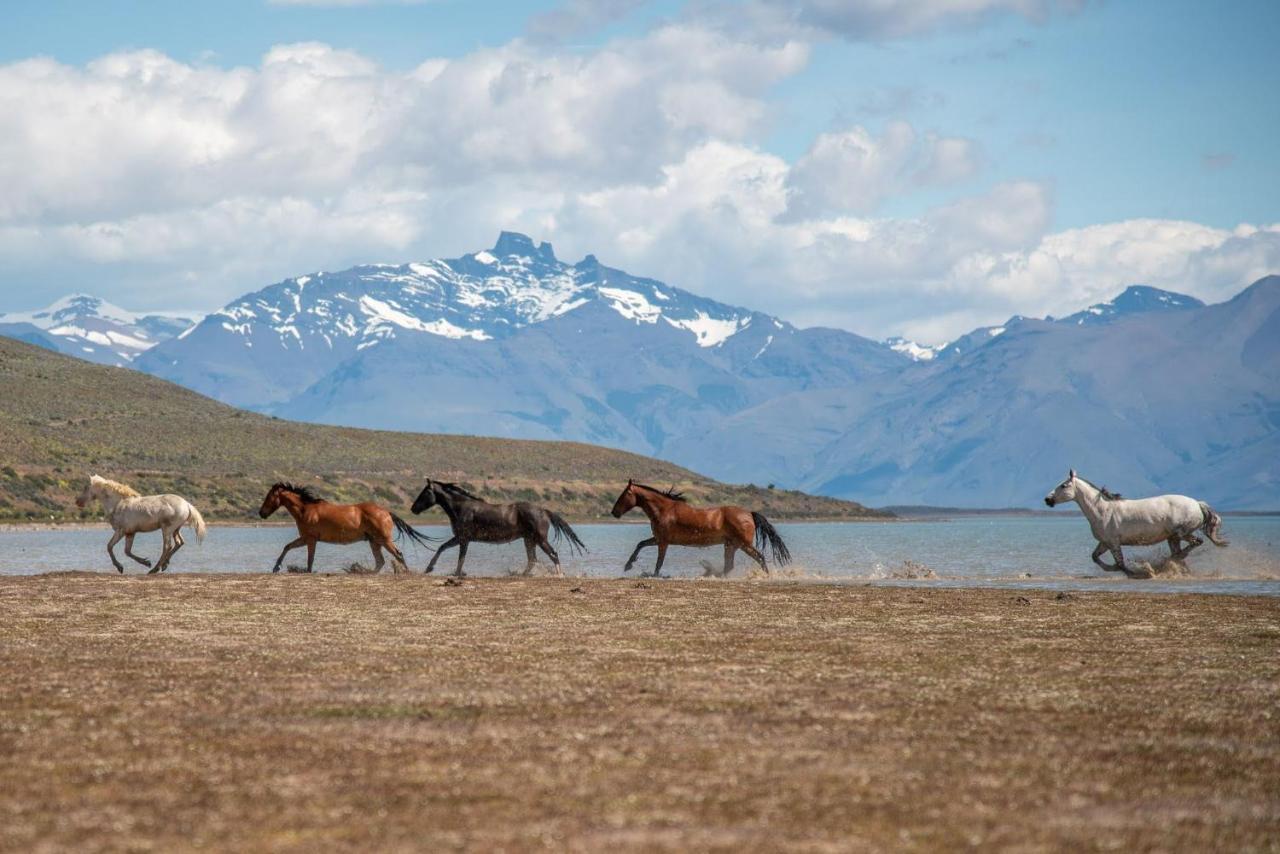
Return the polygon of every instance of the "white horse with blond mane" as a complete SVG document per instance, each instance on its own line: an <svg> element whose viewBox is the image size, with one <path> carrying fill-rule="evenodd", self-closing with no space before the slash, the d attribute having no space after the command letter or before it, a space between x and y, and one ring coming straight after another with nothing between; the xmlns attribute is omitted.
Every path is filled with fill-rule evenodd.
<svg viewBox="0 0 1280 854"><path fill-rule="evenodd" d="M1106 571L1120 571L1132 578L1150 577L1149 573L1132 570L1125 563L1121 548L1126 545L1143 546L1167 542L1173 558L1180 560L1205 541L1195 534L1201 530L1217 546L1225 546L1229 543L1221 537L1221 518L1207 503L1182 495L1170 494L1148 498L1129 500L1080 478L1072 468L1066 479L1044 499L1047 506L1076 501L1088 521L1098 545L1092 555L1092 560ZM1110 550L1115 564L1110 566L1101 560L1102 552Z"/></svg>
<svg viewBox="0 0 1280 854"><path fill-rule="evenodd" d="M107 551L116 569L123 574L124 568L114 555L113 548L122 537L125 541L125 554L154 573L166 570L173 556L185 543L180 530L183 526L191 526L195 531L199 542L203 542L208 528L199 511L181 496L170 494L143 496L128 486L93 474L75 503L82 509L95 500L100 501L114 532L107 546ZM135 534L161 530L163 538L162 552L154 567L148 559L135 555L132 550Z"/></svg>

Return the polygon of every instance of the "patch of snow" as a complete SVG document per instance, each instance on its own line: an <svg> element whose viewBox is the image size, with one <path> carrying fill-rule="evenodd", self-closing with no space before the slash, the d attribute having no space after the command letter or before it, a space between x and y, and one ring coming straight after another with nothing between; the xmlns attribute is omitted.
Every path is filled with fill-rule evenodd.
<svg viewBox="0 0 1280 854"><path fill-rule="evenodd" d="M988 330L989 337L996 337L1002 334L1006 331L1005 327L995 327Z"/></svg>
<svg viewBox="0 0 1280 854"><path fill-rule="evenodd" d="M311 281L311 276L301 276L295 280L297 284L300 288L305 287L307 283Z"/></svg>
<svg viewBox="0 0 1280 854"><path fill-rule="evenodd" d="M498 259L490 253L486 251L482 251L477 253L473 256L476 261L482 264L491 265L496 264Z"/></svg>
<svg viewBox="0 0 1280 854"><path fill-rule="evenodd" d="M703 311L697 311L695 317L691 319L674 320L670 318L664 318L673 326L693 332L699 346L705 348L716 346L722 343L749 324L749 319L745 321L736 317L725 319L713 318Z"/></svg>
<svg viewBox="0 0 1280 854"><path fill-rule="evenodd" d="M941 349L946 346L945 344L934 347L923 346L913 341L899 338L891 341L889 345L892 350L903 354L915 361L928 361L933 360Z"/></svg>
<svg viewBox="0 0 1280 854"><path fill-rule="evenodd" d="M656 323L661 314L661 310L652 304L642 295L636 292L612 288L599 287L598 292L610 302L612 308L625 318L646 323Z"/></svg>
<svg viewBox="0 0 1280 854"><path fill-rule="evenodd" d="M669 301L671 297L659 289L655 287L653 291L656 298L663 301Z"/></svg>
<svg viewBox="0 0 1280 854"><path fill-rule="evenodd" d="M753 360L758 359L768 348L774 339L774 335L768 335L765 343L753 357Z"/></svg>
<svg viewBox="0 0 1280 854"><path fill-rule="evenodd" d="M119 346L142 351L154 346L154 342L143 340L138 338L114 331L108 331L106 334L110 341Z"/></svg>
<svg viewBox="0 0 1280 854"><path fill-rule="evenodd" d="M386 302L367 296L362 296L359 303L362 311L371 317L366 329L372 333L389 325L415 331L424 332L454 339L469 338L476 340L487 340L491 337L481 330L464 329L444 319L427 322L397 309Z"/></svg>

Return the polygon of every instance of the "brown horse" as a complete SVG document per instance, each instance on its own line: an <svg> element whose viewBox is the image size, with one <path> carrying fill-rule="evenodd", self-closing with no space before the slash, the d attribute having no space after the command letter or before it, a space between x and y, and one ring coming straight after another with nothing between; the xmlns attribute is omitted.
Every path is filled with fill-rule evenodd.
<svg viewBox="0 0 1280 854"><path fill-rule="evenodd" d="M612 515L618 519L637 506L648 516L654 536L638 543L623 570L629 572L643 547L657 545L658 553L653 576L658 577L669 545L702 547L724 545L724 576L732 572L736 550L740 549L749 555L768 573L769 569L761 549L766 543L770 546L775 563L781 566L791 561L789 551L773 526L762 514L734 506L723 506L712 508L696 508L689 505L684 497L673 489L664 491L629 480L612 509Z"/></svg>
<svg viewBox="0 0 1280 854"><path fill-rule="evenodd" d="M422 545L428 544L433 539L418 532L388 510L374 503L364 503L349 505L333 504L322 499L309 487L298 487L286 482L279 482L270 487L258 514L265 520L282 506L293 518L300 536L284 547L273 567L273 573L279 571L286 554L294 548L305 545L307 549L307 572L312 572L316 543L350 544L362 541L369 542L375 562L375 573L384 566L383 548L392 555L394 572L408 572L403 554L392 541L392 534L397 532Z"/></svg>

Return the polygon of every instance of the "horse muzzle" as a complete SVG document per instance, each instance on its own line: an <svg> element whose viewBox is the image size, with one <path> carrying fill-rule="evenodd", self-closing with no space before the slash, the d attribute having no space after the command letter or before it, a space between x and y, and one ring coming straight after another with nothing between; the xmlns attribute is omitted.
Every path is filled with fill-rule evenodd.
<svg viewBox="0 0 1280 854"><path fill-rule="evenodd" d="M1047 497L1043 500L1047 506L1051 508L1055 506L1055 500L1051 497Z"/></svg>

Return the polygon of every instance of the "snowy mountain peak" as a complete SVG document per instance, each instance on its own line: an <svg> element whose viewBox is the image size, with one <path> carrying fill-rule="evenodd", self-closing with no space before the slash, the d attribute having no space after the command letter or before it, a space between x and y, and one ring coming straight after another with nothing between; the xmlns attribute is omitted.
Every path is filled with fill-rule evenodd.
<svg viewBox="0 0 1280 854"><path fill-rule="evenodd" d="M505 258L511 256L518 256L536 258L548 264L553 264L557 262L552 245L545 241L535 246L533 240L528 236L519 232L502 231L490 254L499 258Z"/></svg>
<svg viewBox="0 0 1280 854"><path fill-rule="evenodd" d="M1119 317L1155 311L1176 310L1203 307L1205 303L1193 297L1148 286L1132 285L1112 300L1092 305L1081 311L1060 320L1059 322L1077 325L1091 325L1110 322Z"/></svg>
<svg viewBox="0 0 1280 854"><path fill-rule="evenodd" d="M922 345L914 341L898 336L885 339L883 343L896 352L901 353L914 361L931 361L947 346L946 342L935 346Z"/></svg>
<svg viewBox="0 0 1280 854"><path fill-rule="evenodd" d="M61 298L45 308L29 312L0 314L0 325L20 332L23 327L43 331L42 342L52 342L58 351L104 364L123 365L132 362L137 356L159 343L180 334L195 323L196 318L176 313L160 313L146 314L132 312L93 296L85 294L72 294Z"/></svg>

